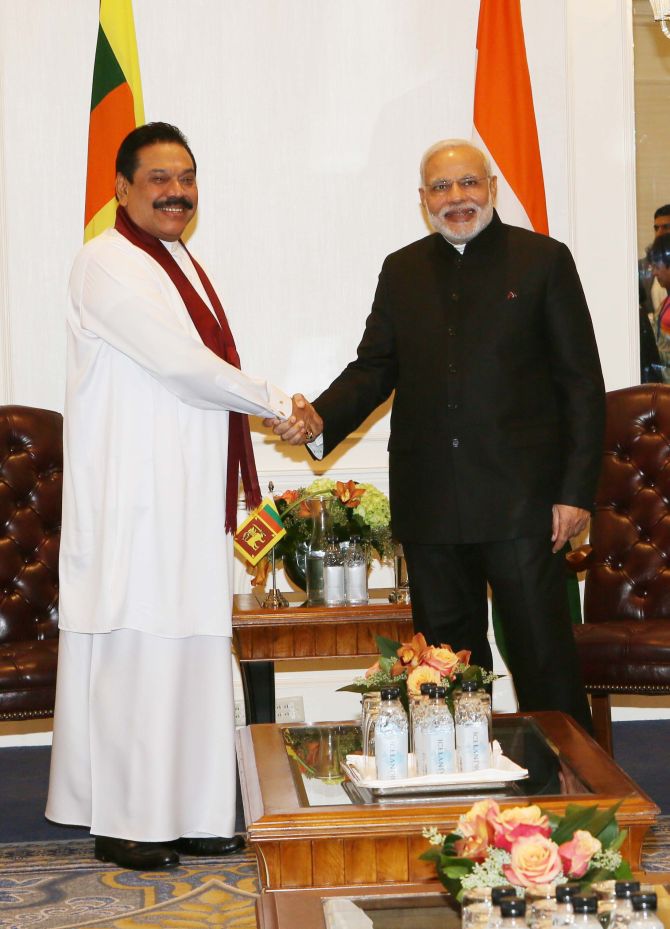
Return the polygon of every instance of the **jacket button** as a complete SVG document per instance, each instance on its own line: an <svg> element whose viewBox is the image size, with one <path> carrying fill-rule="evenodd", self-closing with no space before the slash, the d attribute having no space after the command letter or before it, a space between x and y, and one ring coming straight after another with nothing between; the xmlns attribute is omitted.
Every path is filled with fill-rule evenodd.
<svg viewBox="0 0 670 929"><path fill-rule="evenodd" d="M457 448L459 447L459 439L455 437L455 438L452 439L452 447Z"/></svg>
<svg viewBox="0 0 670 929"><path fill-rule="evenodd" d="M451 300L454 302L458 302L460 299L460 294L456 292L452 292L451 295Z"/></svg>
<svg viewBox="0 0 670 929"><path fill-rule="evenodd" d="M448 372L452 374L455 374L457 370L456 366L452 363L448 365Z"/></svg>
<svg viewBox="0 0 670 929"><path fill-rule="evenodd" d="M456 335L456 331L453 327L449 327L447 331L448 336L453 337Z"/></svg>
<svg viewBox="0 0 670 929"><path fill-rule="evenodd" d="M450 410L454 410L458 409L458 403L456 402L448 402L447 405L447 409Z"/></svg>

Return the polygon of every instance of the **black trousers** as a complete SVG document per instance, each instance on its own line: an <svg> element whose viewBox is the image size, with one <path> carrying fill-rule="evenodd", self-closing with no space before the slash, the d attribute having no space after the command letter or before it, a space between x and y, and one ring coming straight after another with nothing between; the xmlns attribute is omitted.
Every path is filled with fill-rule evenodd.
<svg viewBox="0 0 670 929"><path fill-rule="evenodd" d="M492 657L487 635L488 622L487 583L491 586L504 628L508 651L508 659L521 711L558 710L568 713L588 731L592 732L591 716L582 681L569 613L564 556L552 554L549 539L544 536L474 544L427 544L403 542L409 578L415 631L424 633L429 644L448 644L455 650L466 648L472 651L471 662L491 670Z"/></svg>

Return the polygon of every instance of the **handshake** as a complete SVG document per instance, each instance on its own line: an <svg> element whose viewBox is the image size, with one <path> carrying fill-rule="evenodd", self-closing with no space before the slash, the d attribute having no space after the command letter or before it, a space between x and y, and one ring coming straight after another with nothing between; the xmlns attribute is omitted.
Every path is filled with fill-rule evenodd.
<svg viewBox="0 0 670 929"><path fill-rule="evenodd" d="M266 427L271 428L282 440L292 445L308 444L323 432L323 421L310 402L301 394L294 394L292 398L292 414L287 420L279 420L275 418L266 418L262 421Z"/></svg>

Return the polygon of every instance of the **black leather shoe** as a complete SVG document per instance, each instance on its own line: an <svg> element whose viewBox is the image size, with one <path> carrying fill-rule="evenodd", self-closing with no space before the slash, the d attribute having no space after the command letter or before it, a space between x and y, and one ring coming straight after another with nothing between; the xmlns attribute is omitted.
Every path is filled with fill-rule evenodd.
<svg viewBox="0 0 670 929"><path fill-rule="evenodd" d="M132 841L102 836L96 836L95 841L94 857L103 862L112 862L122 868L141 871L162 870L174 868L180 864L179 854L165 844Z"/></svg>
<svg viewBox="0 0 670 929"><path fill-rule="evenodd" d="M170 844L179 851L187 855L213 857L228 855L241 850L246 846L243 837L239 835L235 835L229 838L223 837L202 838L198 837L183 837Z"/></svg>

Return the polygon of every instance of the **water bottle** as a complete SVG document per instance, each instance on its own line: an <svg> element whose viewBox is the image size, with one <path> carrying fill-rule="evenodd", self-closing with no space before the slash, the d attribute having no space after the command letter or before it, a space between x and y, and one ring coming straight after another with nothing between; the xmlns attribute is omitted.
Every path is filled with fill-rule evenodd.
<svg viewBox="0 0 670 929"><path fill-rule="evenodd" d="M510 885L506 884L496 886L491 888L491 908L488 923L488 929L501 929L502 923L502 916L500 906L503 900L507 898L516 898L516 890Z"/></svg>
<svg viewBox="0 0 670 929"><path fill-rule="evenodd" d="M445 702L445 688L438 686L431 694L423 717L422 738L423 743L422 747L425 760L426 774L448 774L457 772L454 723L449 708Z"/></svg>
<svg viewBox="0 0 670 929"><path fill-rule="evenodd" d="M598 919L597 914L598 902L596 894L573 895L571 903L573 911L573 917L572 926L579 929L603 929Z"/></svg>
<svg viewBox="0 0 670 929"><path fill-rule="evenodd" d="M367 560L363 547L357 537L352 536L347 551L344 564L345 574L345 583L346 603L352 605L368 603Z"/></svg>
<svg viewBox="0 0 670 929"><path fill-rule="evenodd" d="M656 914L657 906L657 894L654 892L645 892L643 893L634 893L631 898L632 904L632 914L628 929L663 929L663 923Z"/></svg>
<svg viewBox="0 0 670 929"><path fill-rule="evenodd" d="M615 881L615 899L610 914L609 928L616 927L616 929L625 929L628 925L631 919L633 913L632 904L632 895L640 891L640 885L639 881Z"/></svg>
<svg viewBox="0 0 670 929"><path fill-rule="evenodd" d="M501 920L501 925L502 929L525 929L526 925L526 901L516 897L507 896L500 902Z"/></svg>
<svg viewBox="0 0 670 929"><path fill-rule="evenodd" d="M324 556L323 568L324 586L324 598L326 606L338 606L345 603L344 566L344 559L340 548L333 537L328 540Z"/></svg>
<svg viewBox="0 0 670 929"><path fill-rule="evenodd" d="M465 681L462 686L462 694L457 704L455 714L455 723L456 743L461 772L474 772L490 767L490 717L485 704L481 701L477 692L477 684L473 681Z"/></svg>
<svg viewBox="0 0 670 929"><path fill-rule="evenodd" d="M552 924L555 929L571 924L573 920L572 900L574 896L579 895L581 888L579 882L569 882L556 886L556 906L553 919Z"/></svg>
<svg viewBox="0 0 670 929"><path fill-rule="evenodd" d="M375 725L375 758L377 778L384 781L408 778L408 722L406 713L399 699L399 687L389 687L381 690L381 702Z"/></svg>
<svg viewBox="0 0 670 929"><path fill-rule="evenodd" d="M410 729L412 748L415 761L415 774L420 777L426 773L423 733L424 716L428 705L430 695L436 688L435 683L423 683L420 687L420 698L414 698L410 704Z"/></svg>
<svg viewBox="0 0 670 929"><path fill-rule="evenodd" d="M324 561L327 542L331 528L331 519L328 507L328 499L324 496L317 496L309 502L309 506L312 518L312 533L307 554L306 569L307 605L324 605Z"/></svg>

